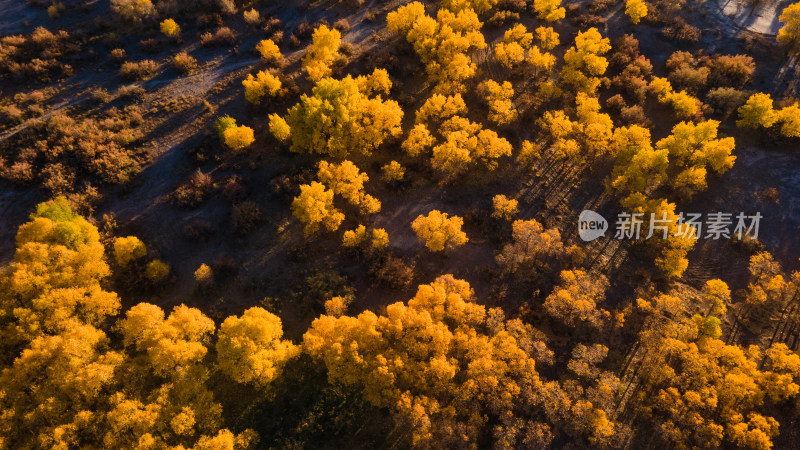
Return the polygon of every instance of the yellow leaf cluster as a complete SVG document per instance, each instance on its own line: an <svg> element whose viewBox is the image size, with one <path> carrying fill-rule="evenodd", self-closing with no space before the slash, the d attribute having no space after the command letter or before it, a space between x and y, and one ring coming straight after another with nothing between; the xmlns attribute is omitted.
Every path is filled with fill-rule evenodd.
<svg viewBox="0 0 800 450"><path fill-rule="evenodd" d="M565 8L561 7L561 0L534 0L533 5L534 10L540 19L550 22L554 22L563 19L566 13Z"/></svg>
<svg viewBox="0 0 800 450"><path fill-rule="evenodd" d="M312 90L312 96L302 95L299 103L292 107L283 119L276 115L270 115L270 130L280 140L291 139L291 151L324 154L337 158L345 158L352 154L369 155L390 136L398 136L402 131L400 127L403 112L397 102L367 95L378 89L383 89L389 85L388 80L379 74L367 79L354 79L348 76L341 80L326 78L320 80Z"/></svg>
<svg viewBox="0 0 800 450"><path fill-rule="evenodd" d="M382 172L382 176L384 180L389 181L402 181L404 177L405 173L405 169L399 162L395 161L391 161L391 162L381 167Z"/></svg>
<svg viewBox="0 0 800 450"><path fill-rule="evenodd" d="M777 40L783 45L795 51L800 49L800 4L794 3L785 8L779 17L780 22L784 24L778 33Z"/></svg>
<svg viewBox="0 0 800 450"><path fill-rule="evenodd" d="M411 227L420 239L430 251L437 252L445 250L450 250L461 246L467 243L468 239L466 235L461 229L463 223L463 219L457 216L449 217L448 214L433 209L427 216L420 215L412 222Z"/></svg>
<svg viewBox="0 0 800 450"><path fill-rule="evenodd" d="M675 92L668 80L664 78L654 77L651 83L651 89L658 94L658 99L660 103L669 104L673 107L678 117L684 119L689 119L695 117L700 111L701 104L700 100L692 96L685 91Z"/></svg>
<svg viewBox="0 0 800 450"><path fill-rule="evenodd" d="M275 63L280 62L283 58L277 45L272 39L266 39L261 41L255 46L256 50L260 55L264 59L271 62Z"/></svg>
<svg viewBox="0 0 800 450"><path fill-rule="evenodd" d="M310 184L305 184L300 186L300 195L293 200L291 208L294 216L305 225L304 231L307 236L316 232L322 224L328 231L335 231L344 219L344 214L342 213L333 206L333 202L334 190L326 189L323 184L315 181Z"/></svg>
<svg viewBox="0 0 800 450"><path fill-rule="evenodd" d="M320 25L312 34L312 43L306 54L302 59L302 64L307 73L310 80L317 82L323 78L330 76L332 71L331 67L335 60L341 56L338 51L341 41L341 33L335 28L331 29L324 25Z"/></svg>
<svg viewBox="0 0 800 450"><path fill-rule="evenodd" d="M493 197L493 211L492 216L499 219L510 220L518 213L518 201L514 199L510 199L503 195L497 195Z"/></svg>
<svg viewBox="0 0 800 450"><path fill-rule="evenodd" d="M134 236L116 238L113 245L113 247L115 260L119 266L123 267L127 266L130 262L145 256L147 252L146 247L143 242Z"/></svg>
<svg viewBox="0 0 800 450"><path fill-rule="evenodd" d="M389 29L405 36L425 64L428 75L436 85L436 91L440 93L454 93L463 89L463 82L475 75L476 67L467 54L468 50L484 48L486 44L480 29L482 25L473 9L467 8L454 11L444 8L438 11L436 19L426 15L424 5L418 2L413 2L387 14L387 24Z"/></svg>
<svg viewBox="0 0 800 450"><path fill-rule="evenodd" d="M499 125L504 125L517 120L518 114L512 99L514 94L513 88L510 82L506 81L500 84L492 80L487 80L478 85L478 89L484 100L489 105L489 114L488 119Z"/></svg>
<svg viewBox="0 0 800 450"><path fill-rule="evenodd" d="M282 84L279 78L271 73L263 71L259 71L254 78L251 73L241 82L245 89L245 99L252 104L259 104L264 96L268 95L273 97L279 94Z"/></svg>
<svg viewBox="0 0 800 450"><path fill-rule="evenodd" d="M611 49L609 38L604 38L596 28L591 28L583 32L579 32L575 38L574 45L568 49L564 56L565 63L561 73L562 80L573 87L577 91L592 94L596 91L600 84L598 77L604 74L608 66L608 61L603 55Z"/></svg>
<svg viewBox="0 0 800 450"><path fill-rule="evenodd" d="M246 310L241 317L232 316L227 318L220 327L216 347L219 366L224 373L239 383L252 383L262 388L280 376L284 364L299 353L299 348L287 340L282 339L283 333L281 321L278 317L259 307L254 307Z"/></svg>
<svg viewBox="0 0 800 450"><path fill-rule="evenodd" d="M637 24L647 15L648 11L646 3L642 0L626 0L625 7L625 13L630 19L633 24Z"/></svg>
<svg viewBox="0 0 800 450"><path fill-rule="evenodd" d="M165 35L169 37L174 37L180 34L181 30L179 25L172 19L168 18L160 23L160 31Z"/></svg>
<svg viewBox="0 0 800 450"><path fill-rule="evenodd" d="M379 200L365 192L363 184L370 179L367 175L359 170L357 166L350 161L345 160L341 163L329 163L323 160L319 164L317 179L323 184L333 191L335 195L340 195L351 204L359 207L362 213L367 214L373 214L379 212L381 204Z"/></svg>

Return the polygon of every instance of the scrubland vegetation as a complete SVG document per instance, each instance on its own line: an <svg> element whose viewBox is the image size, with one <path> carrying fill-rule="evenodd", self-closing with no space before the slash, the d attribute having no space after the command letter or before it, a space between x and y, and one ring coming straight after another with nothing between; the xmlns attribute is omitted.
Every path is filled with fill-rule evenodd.
<svg viewBox="0 0 800 450"><path fill-rule="evenodd" d="M800 3L776 7L741 1L741 7L776 16L781 29L766 35L738 26L713 0L497 0L276 2L117 0L73 3L9 0L0 6L25 12L24 20L0 19L0 449L55 448L228 449L273 448L795 448L800 417L800 279L797 200L800 141ZM583 209L605 215L610 229L592 242L579 237L577 221ZM686 213L733 213L728 234L687 222ZM618 213L642 214L641 234L626 240L614 236ZM732 231L738 212L762 215L759 238Z"/></svg>

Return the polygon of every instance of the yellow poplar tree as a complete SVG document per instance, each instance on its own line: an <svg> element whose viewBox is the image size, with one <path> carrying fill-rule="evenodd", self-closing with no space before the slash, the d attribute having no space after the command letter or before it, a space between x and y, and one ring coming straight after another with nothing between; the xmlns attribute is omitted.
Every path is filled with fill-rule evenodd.
<svg viewBox="0 0 800 450"><path fill-rule="evenodd" d="M398 161L392 161L384 166L383 165L381 169L383 173L382 176L384 180L389 181L402 181L405 175L405 168Z"/></svg>
<svg viewBox="0 0 800 450"><path fill-rule="evenodd" d="M399 423L411 428L412 442L417 446L458 447L466 442L477 442L480 436L500 436L509 447L546 447L553 437L548 424L529 419L531 408L538 412L543 398L558 398L563 392L551 383L547 385L539 378L534 361L524 349L534 342L527 327L519 321L504 321L502 315L488 334L484 331L491 315L484 306L474 302L474 293L467 282L446 274L428 285L420 286L415 296L406 303L399 302L387 306L385 315L377 315L368 311L355 317L323 315L315 320L303 338L304 351L327 366L329 381L360 389L369 404L390 409ZM567 400L562 412L566 413L572 405ZM547 350L543 343L536 342L537 347Z"/></svg>
<svg viewBox="0 0 800 450"><path fill-rule="evenodd" d="M496 132L487 129L483 129L480 125L460 116L454 116L443 123L438 131L443 138L441 143L433 147L430 164L440 175L445 183L463 174L477 162L482 163L488 170L494 170L497 166L497 158L511 155L511 144L505 139L498 136Z"/></svg>
<svg viewBox="0 0 800 450"><path fill-rule="evenodd" d="M334 190L326 189L324 185L315 181L309 185L305 184L300 186L301 194L293 200L291 208L295 217L305 225L304 230L306 236L313 234L319 229L320 225L324 226L328 231L335 231L344 219L344 215L333 206L333 202Z"/></svg>
<svg viewBox="0 0 800 450"><path fill-rule="evenodd" d="M241 82L245 89L245 99L252 104L259 104L264 96L268 95L272 97L278 95L281 91L282 83L278 77L268 72L263 71L259 71L254 78L251 73Z"/></svg>
<svg viewBox="0 0 800 450"><path fill-rule="evenodd" d="M254 135L254 131L251 127L243 126L237 126L231 127L222 132L222 137L223 141L226 146L234 150L241 150L251 145L255 140Z"/></svg>
<svg viewBox="0 0 800 450"><path fill-rule="evenodd" d="M345 158L352 154L369 155L389 137L397 137L403 132L400 126L403 115L403 111L395 101L382 99L380 95L369 97L373 89L365 82L354 79L348 76L341 80L327 78L321 79L312 90L312 96L303 95L298 103L289 110L285 118L275 115L270 116L270 129L277 139L284 140L291 139L291 150L297 152L326 154L336 158Z"/></svg>
<svg viewBox="0 0 800 450"><path fill-rule="evenodd" d="M783 45L793 50L797 50L800 49L800 3L793 3L786 7L780 15L779 20L784 24L778 33L777 40Z"/></svg>
<svg viewBox="0 0 800 450"><path fill-rule="evenodd" d="M441 123L455 115L464 115L467 111L467 107L460 93L450 96L434 93L430 98L429 97L416 113L415 120L416 124L430 123L437 126L441 125Z"/></svg>
<svg viewBox="0 0 800 450"><path fill-rule="evenodd" d="M731 154L735 146L734 137L717 138L719 121L708 120L700 123L682 122L673 127L672 134L656 143L656 149L667 149L670 168L670 179L674 187L685 189L689 193L706 188L706 173L709 169L721 175L733 166L736 157Z"/></svg>
<svg viewBox="0 0 800 450"><path fill-rule="evenodd" d="M275 63L279 63L283 58L277 45L273 40L269 39L265 39L260 41L256 46L256 50L260 55L264 59L271 62Z"/></svg>
<svg viewBox="0 0 800 450"><path fill-rule="evenodd" d="M646 3L642 0L626 0L625 8L625 12L628 16L633 24L637 24L647 15L648 11Z"/></svg>
<svg viewBox="0 0 800 450"><path fill-rule="evenodd" d="M575 38L574 45L568 49L564 56L565 65L562 69L561 76L563 81L571 86L577 91L593 94L599 86L600 80L596 78L604 74L608 66L608 60L602 56L611 49L609 38L604 38L596 28L591 28L583 32L579 32Z"/></svg>
<svg viewBox="0 0 800 450"><path fill-rule="evenodd" d="M101 282L110 274L97 228L73 211L65 197L58 197L52 201L39 204L27 223L19 228L16 238L16 250L13 260L5 271L0 274L0 334L4 346L10 347L18 343L27 342L44 333L59 333L73 325L73 320L88 324L95 324L107 316L117 314L120 304L117 294L102 289Z"/></svg>
<svg viewBox="0 0 800 450"><path fill-rule="evenodd" d="M780 118L773 108L773 101L770 94L761 93L757 93L748 98L747 102L738 109L739 118L736 122L737 126L748 128L758 128L760 127L769 128Z"/></svg>
<svg viewBox="0 0 800 450"><path fill-rule="evenodd" d="M449 217L448 214L433 209L427 216L419 215L412 223L412 228L419 238L430 251L437 252L445 250L450 250L461 246L467 243L468 239L466 235L461 229L463 223L463 219L457 216Z"/></svg>
<svg viewBox="0 0 800 450"><path fill-rule="evenodd" d="M533 34L528 32L525 26L520 23L505 32L503 41L495 46L495 58L505 67L512 68L526 61L537 70L542 69L548 71L555 65L555 56L546 52L559 44L558 34L550 27L540 27L535 30L537 39L542 48L533 44Z"/></svg>
<svg viewBox="0 0 800 450"><path fill-rule="evenodd" d="M475 11L469 8L464 8L454 11L444 8L438 11L436 19L426 15L424 5L418 2L412 2L397 9L387 15L387 25L389 29L405 36L421 59L431 80L436 83L436 91L440 93L453 93L462 90L464 81L475 75L477 68L467 54L470 49L483 49L486 45L483 35L480 31L482 25Z"/></svg>
<svg viewBox="0 0 800 450"><path fill-rule="evenodd" d="M534 10L540 19L550 22L554 22L564 18L566 13L565 8L561 7L561 0L534 0L533 5Z"/></svg>
<svg viewBox="0 0 800 450"><path fill-rule="evenodd" d="M124 237L116 238L113 245L114 255L116 261L118 265L123 267L127 266L130 262L145 256L147 252L146 247L143 242L134 236Z"/></svg>
<svg viewBox="0 0 800 450"><path fill-rule="evenodd" d="M654 77L649 87L658 95L658 102L671 105L679 118L688 119L695 117L700 112L701 103L698 99L692 96L685 91L675 92L670 83L666 78Z"/></svg>
<svg viewBox="0 0 800 450"><path fill-rule="evenodd" d="M514 94L513 88L510 82L506 81L500 84L492 80L486 80L479 85L478 89L489 108L489 120L499 125L504 125L517 120L518 114L512 99Z"/></svg>
<svg viewBox="0 0 800 450"><path fill-rule="evenodd" d="M528 32L526 27L522 24L517 24L505 32L502 41L495 46L495 57L500 63L509 68L524 61L526 52L532 44L533 40L533 34Z"/></svg>
<svg viewBox="0 0 800 450"><path fill-rule="evenodd" d="M252 383L260 387L264 387L280 376L284 364L299 353L299 348L283 338L282 323L278 317L259 307L254 307L246 310L241 317L232 316L227 318L220 327L216 347L219 366L224 373L239 383Z"/></svg>
<svg viewBox="0 0 800 450"><path fill-rule="evenodd" d="M364 183L368 181L369 177L365 173L361 172L355 164L346 160L341 163L329 163L322 160L319 164L318 175L318 180L330 189L337 195L341 195L345 200L354 205L359 207L364 214L373 214L379 212L381 204L379 200L365 192L364 187Z"/></svg>
<svg viewBox="0 0 800 450"><path fill-rule="evenodd" d="M323 78L330 76L332 71L331 67L335 60L341 56L338 51L341 41L341 33L335 28L331 29L324 25L320 25L312 34L312 43L306 54L302 59L302 64L307 73L310 80L317 82Z"/></svg>
<svg viewBox="0 0 800 450"><path fill-rule="evenodd" d="M179 25L172 19L168 18L160 23L160 31L165 35L169 37L174 37L180 34L181 30Z"/></svg>
<svg viewBox="0 0 800 450"><path fill-rule="evenodd" d="M518 207L518 201L514 199L510 199L504 195L497 195L493 197L493 210L492 217L500 219L510 220L519 212Z"/></svg>
<svg viewBox="0 0 800 450"><path fill-rule="evenodd" d="M778 121L781 125L780 131L783 136L790 137L800 138L800 104L796 103L785 107L777 111Z"/></svg>
<svg viewBox="0 0 800 450"><path fill-rule="evenodd" d="M651 143L650 130L636 125L628 127L619 127L614 131L611 144L612 152L616 158L611 177L611 187L623 197L639 192L645 193L661 185L666 179L669 162L668 157L668 150L664 148L654 149Z"/></svg>
<svg viewBox="0 0 800 450"><path fill-rule="evenodd" d="M600 325L603 314L596 306L597 302L603 300L605 292L608 286L608 281L603 275L587 273L581 270L562 271L560 283L547 298L543 306L548 314L570 326L583 322L596 326Z"/></svg>

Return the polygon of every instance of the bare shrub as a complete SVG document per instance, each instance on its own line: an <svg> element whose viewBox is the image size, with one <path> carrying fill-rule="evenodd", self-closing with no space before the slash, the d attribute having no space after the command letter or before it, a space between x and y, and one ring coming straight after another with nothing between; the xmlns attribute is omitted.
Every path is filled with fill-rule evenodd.
<svg viewBox="0 0 800 450"><path fill-rule="evenodd" d="M158 69L158 64L152 60L144 60L137 62L127 62L123 63L118 74L123 78L131 80L143 80L152 77Z"/></svg>
<svg viewBox="0 0 800 450"><path fill-rule="evenodd" d="M679 17L680 18L675 19L674 23L664 28L661 33L665 37L669 39L683 43L690 44L698 42L702 32L696 27L689 24L683 19Z"/></svg>
<svg viewBox="0 0 800 450"><path fill-rule="evenodd" d="M139 48L142 52L147 53L153 54L158 53L163 49L163 42L156 38L150 38L142 40L138 43Z"/></svg>
<svg viewBox="0 0 800 450"><path fill-rule="evenodd" d="M236 35L234 31L228 27L220 27L213 34L209 32L203 33L200 38L201 45L208 47L223 46L232 46L236 44Z"/></svg>
<svg viewBox="0 0 800 450"><path fill-rule="evenodd" d="M183 226L183 235L190 241L201 242L207 241L214 233L214 227L210 222L200 219L196 219Z"/></svg>
<svg viewBox="0 0 800 450"><path fill-rule="evenodd" d="M273 17L267 20L266 24L263 29L266 33L275 32L280 30L282 26L282 23L280 19Z"/></svg>
<svg viewBox="0 0 800 450"><path fill-rule="evenodd" d="M108 103L112 98L111 94L109 94L107 90L103 88L97 87L92 91L91 95L95 102L102 104Z"/></svg>
<svg viewBox="0 0 800 450"><path fill-rule="evenodd" d="M349 22L346 18L342 18L334 22L333 27L343 33L348 32L351 28L351 26Z"/></svg>
<svg viewBox="0 0 800 450"><path fill-rule="evenodd" d="M112 61L120 63L126 60L127 56L127 54L125 50L121 48L116 48L112 50L111 49L110 55L111 56L109 56Z"/></svg>
<svg viewBox="0 0 800 450"><path fill-rule="evenodd" d="M125 99L129 99L139 101L143 100L146 93L146 90L140 86L122 86L117 90L117 95L121 98Z"/></svg>
<svg viewBox="0 0 800 450"><path fill-rule="evenodd" d="M399 290L408 288L412 283L414 275L414 266L405 264L402 259L392 256L388 256L380 259L377 264L372 264L370 273L374 280L375 284Z"/></svg>
<svg viewBox="0 0 800 450"><path fill-rule="evenodd" d="M234 229L237 234L244 235L249 233L255 229L258 224L262 222L263 216L262 211L256 203L249 201L245 201L234 206L232 212L232 218Z"/></svg>
<svg viewBox="0 0 800 450"><path fill-rule="evenodd" d="M606 102L606 106L610 111L619 113L623 108L628 107L622 95L618 94L609 98Z"/></svg>
<svg viewBox="0 0 800 450"><path fill-rule="evenodd" d="M205 28L216 28L221 27L224 23L222 16L218 13L214 13L212 14L202 14L197 17L197 22L200 27Z"/></svg>
<svg viewBox="0 0 800 450"><path fill-rule="evenodd" d="M620 116L621 120L627 125L638 125L649 128L651 124L644 111L641 105L625 106L621 109Z"/></svg>
<svg viewBox="0 0 800 450"><path fill-rule="evenodd" d="M3 117L4 121L13 124L23 123L24 119L24 113L18 106L11 104L13 105L7 105L1 108L0 109L0 114Z"/></svg>
<svg viewBox="0 0 800 450"><path fill-rule="evenodd" d="M253 9L243 12L243 18L246 23L253 25L257 25L261 22L261 18L260 14L257 10L253 8Z"/></svg>
<svg viewBox="0 0 800 450"><path fill-rule="evenodd" d="M507 24L519 22L520 18L520 14L517 12L505 10L501 10L495 12L488 20L489 25L496 27L500 27Z"/></svg>
<svg viewBox="0 0 800 450"><path fill-rule="evenodd" d="M178 187L172 194L172 201L178 206L189 208L194 207L206 200L213 187L213 182L210 176L198 169L189 179Z"/></svg>
<svg viewBox="0 0 800 450"><path fill-rule="evenodd" d="M314 28L308 21L304 19L296 28L293 34L298 37L298 39L304 40L309 39L312 35Z"/></svg>
<svg viewBox="0 0 800 450"><path fill-rule="evenodd" d="M240 180L240 177L234 176L228 179L222 189L222 194L225 199L232 203L237 203L241 201L245 196L246 191Z"/></svg>
<svg viewBox="0 0 800 450"><path fill-rule="evenodd" d="M700 59L700 63L710 70L709 81L712 85L717 87L728 86L736 88L740 88L750 82L756 69L755 63L752 57L748 55L718 55L711 57L705 56Z"/></svg>
<svg viewBox="0 0 800 450"><path fill-rule="evenodd" d="M78 53L80 49L79 45L63 30L53 33L42 27L38 27L28 36L19 35L7 36L0 38L0 74L4 73L9 74L12 81L22 83L28 83L32 81L48 82L55 78L70 76L73 72L72 66L63 62L64 59Z"/></svg>
<svg viewBox="0 0 800 450"><path fill-rule="evenodd" d="M135 108L130 107L122 111L113 108L103 115L96 118L74 118L64 113L58 113L43 121L27 128L2 144L0 148L0 155L6 162L0 174L4 178L10 181L21 183L40 181L44 187L53 192L66 192L74 188L79 180L100 184L114 184L125 183L140 171L142 158L137 156L135 144L138 136L135 129L142 121L141 113Z"/></svg>
<svg viewBox="0 0 800 450"><path fill-rule="evenodd" d="M587 9L590 13L594 14L605 11L612 7L616 2L615 0L593 0L588 4Z"/></svg>
<svg viewBox="0 0 800 450"><path fill-rule="evenodd" d="M198 66L197 60L193 57L189 55L186 51L182 51L174 56L172 60L172 68L183 75L187 75L192 73L197 70Z"/></svg>
<svg viewBox="0 0 800 450"><path fill-rule="evenodd" d="M602 17L598 15L592 14L581 14L572 21L576 26L582 29L594 27L601 27L605 26L606 20Z"/></svg>

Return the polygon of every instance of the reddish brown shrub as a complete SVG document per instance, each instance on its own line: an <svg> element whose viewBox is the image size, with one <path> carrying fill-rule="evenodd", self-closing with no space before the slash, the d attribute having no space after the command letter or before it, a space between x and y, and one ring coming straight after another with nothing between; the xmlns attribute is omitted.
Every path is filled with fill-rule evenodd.
<svg viewBox="0 0 800 450"><path fill-rule="evenodd" d="M249 233L255 229L258 224L263 220L263 213L256 203L249 201L245 201L234 206L232 212L232 218L234 229L237 234L244 235Z"/></svg>
<svg viewBox="0 0 800 450"><path fill-rule="evenodd" d="M96 118L75 119L64 113L55 114L46 120L22 130L0 146L0 155L5 162L0 176L10 181L26 183L32 181L39 181L49 190L59 193L71 191L79 180L100 184L110 184L125 183L140 171L142 156L137 155L135 146L137 135L135 129L142 121L141 113L135 108L129 107L122 112L113 108L103 115Z"/></svg>
<svg viewBox="0 0 800 450"><path fill-rule="evenodd" d="M227 27L219 27L214 34L209 32L203 33L200 37L201 45L208 47L225 46L232 46L236 44L236 35L234 31Z"/></svg>
<svg viewBox="0 0 800 450"><path fill-rule="evenodd" d="M198 169L189 179L178 187L172 194L172 202L179 206L189 208L194 207L205 201L213 188L213 182L210 176Z"/></svg>

